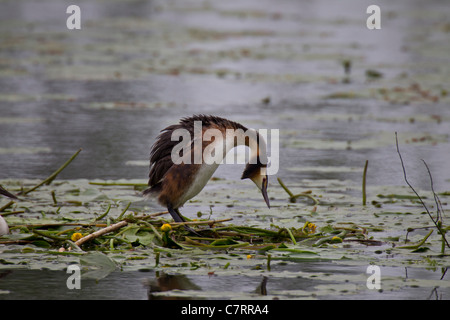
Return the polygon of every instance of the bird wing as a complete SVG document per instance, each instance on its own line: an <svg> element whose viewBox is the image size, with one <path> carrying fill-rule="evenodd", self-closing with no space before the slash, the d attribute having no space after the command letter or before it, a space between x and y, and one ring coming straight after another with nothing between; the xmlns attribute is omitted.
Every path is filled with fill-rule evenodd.
<svg viewBox="0 0 450 320"><path fill-rule="evenodd" d="M150 166L149 181L148 185L151 187L155 186L161 182L167 172L174 164L171 157L172 149L178 144L179 144L182 138L179 140L172 141L172 134L175 130L180 129L187 130L190 134L191 140L183 142L190 144L186 150L191 150L194 138L194 121L201 121L204 129L214 125L215 126L226 128L242 129L247 130L245 127L235 122L220 117L201 115L195 115L191 117L182 118L178 124L172 125L167 127L161 131L151 149L150 156ZM181 158L184 155L180 153Z"/></svg>
<svg viewBox="0 0 450 320"><path fill-rule="evenodd" d="M171 137L174 130L180 127L179 125L172 125L162 130L156 140L151 149L150 156L150 167L149 180L148 185L151 187L159 183L167 172L173 165L171 154L172 150L179 141L172 141Z"/></svg>

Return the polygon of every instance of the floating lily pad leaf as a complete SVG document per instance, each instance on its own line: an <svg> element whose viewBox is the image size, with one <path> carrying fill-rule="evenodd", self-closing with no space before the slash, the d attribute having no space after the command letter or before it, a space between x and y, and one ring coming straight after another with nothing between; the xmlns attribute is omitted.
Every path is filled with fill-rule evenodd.
<svg viewBox="0 0 450 320"><path fill-rule="evenodd" d="M52 247L51 244L44 240L35 240L37 241L33 241L32 244L38 247L43 248L50 248Z"/></svg>
<svg viewBox="0 0 450 320"><path fill-rule="evenodd" d="M317 251L307 250L302 247L300 248L296 246L291 246L283 248L277 248L270 251L271 255L271 259L276 260L290 261L294 262L299 261L312 261L335 260L339 260L344 258L342 252L335 250L325 248L317 248Z"/></svg>
<svg viewBox="0 0 450 320"><path fill-rule="evenodd" d="M318 255L319 253L307 250L298 249L292 248L276 248L271 251L276 251L292 253L297 254Z"/></svg>
<svg viewBox="0 0 450 320"><path fill-rule="evenodd" d="M107 201L111 199L105 194L100 194L102 195L99 195L91 199L91 201Z"/></svg>
<svg viewBox="0 0 450 320"><path fill-rule="evenodd" d="M150 245L153 241L155 237L155 236L152 232L140 230L140 227L136 226L137 227L132 227L123 232L123 235L129 242L134 243L138 242L139 243L146 246Z"/></svg>
<svg viewBox="0 0 450 320"><path fill-rule="evenodd" d="M376 216L387 215L409 215L413 213L409 212L391 212L385 211L387 212L383 212L375 213Z"/></svg>
<svg viewBox="0 0 450 320"><path fill-rule="evenodd" d="M29 233L15 233L11 234L3 235L0 237L2 240L29 240L40 239L35 234Z"/></svg>
<svg viewBox="0 0 450 320"><path fill-rule="evenodd" d="M86 189L79 193L80 196L94 196L99 194L99 190L94 188L88 188L90 189Z"/></svg>
<svg viewBox="0 0 450 320"><path fill-rule="evenodd" d="M139 226L131 226L127 228L122 233L122 234L127 240L131 242L135 242L138 238L138 236L136 235L140 228Z"/></svg>
<svg viewBox="0 0 450 320"><path fill-rule="evenodd" d="M80 257L80 263L83 268L82 274L82 278L99 280L107 276L116 269L116 263L110 258L106 255L102 253L98 252L90 252L85 255Z"/></svg>

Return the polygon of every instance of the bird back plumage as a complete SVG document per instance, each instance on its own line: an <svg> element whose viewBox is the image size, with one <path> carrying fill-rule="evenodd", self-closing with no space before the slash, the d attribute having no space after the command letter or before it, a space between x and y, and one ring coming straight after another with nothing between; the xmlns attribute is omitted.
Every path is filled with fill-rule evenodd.
<svg viewBox="0 0 450 320"><path fill-rule="evenodd" d="M162 187L162 183L165 175L174 164L171 157L173 148L180 143L181 139L179 140L172 141L172 135L175 130L180 129L187 130L190 134L192 140L186 143L192 144L194 136L194 121L201 121L203 128L216 127L224 129L238 129L247 130L247 128L236 122L216 116L206 115L194 115L194 116L182 118L178 124L171 125L162 130L161 131L151 149L150 158L149 188L144 191L144 195L156 194L160 192Z"/></svg>

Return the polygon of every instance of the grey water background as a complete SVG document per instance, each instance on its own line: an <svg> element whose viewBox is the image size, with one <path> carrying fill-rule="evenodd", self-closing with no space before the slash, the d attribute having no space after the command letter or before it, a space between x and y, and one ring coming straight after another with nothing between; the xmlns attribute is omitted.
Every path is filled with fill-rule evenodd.
<svg viewBox="0 0 450 320"><path fill-rule="evenodd" d="M289 170L293 168L336 167L363 167L365 159L371 159L367 178L371 185L405 185L395 148L393 132L423 132L448 138L449 102L394 104L365 95L362 99L323 99L326 95L341 91L362 92L370 86L364 73L367 69L380 70L387 85L395 85L397 79L410 78L426 87L448 89L449 44L439 38L448 39L449 7L446 1L381 1L382 29L370 31L366 27L368 1L169 1L80 1L82 30L66 29L66 9L70 1L0 1L0 150L0 179L44 179L80 147L84 149L77 159L59 177L63 179L147 179L149 149L159 131L182 117L197 113L209 113L230 118L251 127L281 129L279 178L294 184L303 179L336 179L360 181L360 172ZM148 277L145 273L111 274L106 281L84 283L82 292L69 291L63 286L52 286L50 278L60 285L68 276L62 272L14 270L0 279L0 289L12 291L0 298L21 298L147 298L147 287L141 282ZM448 140L442 143L401 146L410 172L410 179L418 188L429 189L429 177L419 159L425 159L435 175L435 189L445 191L450 189L449 149ZM392 132L392 140L376 148L328 148L320 143L331 141L344 142L370 139L378 132ZM201 287L233 290L238 282L249 292L258 286L254 279L227 279L200 277L191 280ZM400 295L385 293L382 297L370 290L359 298L434 298L430 290L409 288ZM291 285L307 289L307 282L289 280L268 283L268 289L286 289ZM222 166L218 171L218 176L239 180L240 167ZM317 148L292 147L291 137L317 142ZM440 115L443 123L410 120L417 115ZM353 61L349 83L344 82L343 58ZM335 268L334 272L361 274L366 270L357 267ZM428 270L413 270L407 276L431 277L437 276ZM364 117L369 114L398 121L375 121ZM313 263L303 268L328 269L327 264ZM406 276L405 270L393 268L385 272ZM258 48L268 49L265 58L258 57ZM332 121L333 117L345 117L349 121Z"/></svg>

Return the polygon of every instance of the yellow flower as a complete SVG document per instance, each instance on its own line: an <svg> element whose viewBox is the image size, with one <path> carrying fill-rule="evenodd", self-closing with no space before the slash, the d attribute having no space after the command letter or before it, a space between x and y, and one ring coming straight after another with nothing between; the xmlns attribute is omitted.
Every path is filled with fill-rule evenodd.
<svg viewBox="0 0 450 320"><path fill-rule="evenodd" d="M254 257L250 254L249 253L246 257L248 258L246 259L251 259Z"/></svg>
<svg viewBox="0 0 450 320"><path fill-rule="evenodd" d="M78 233L73 233L71 237L71 240L75 242L82 238L83 236L82 234L77 232Z"/></svg>
<svg viewBox="0 0 450 320"><path fill-rule="evenodd" d="M166 223L161 226L161 231L166 232L170 232L168 231L172 230L172 228L170 224Z"/></svg>
<svg viewBox="0 0 450 320"><path fill-rule="evenodd" d="M313 223L308 223L307 228L309 229L309 233L315 233L316 227L317 226Z"/></svg>
<svg viewBox="0 0 450 320"><path fill-rule="evenodd" d="M317 226L313 223L307 222L306 221L302 229L302 230L304 233L308 233L312 234L316 232L316 230Z"/></svg>

